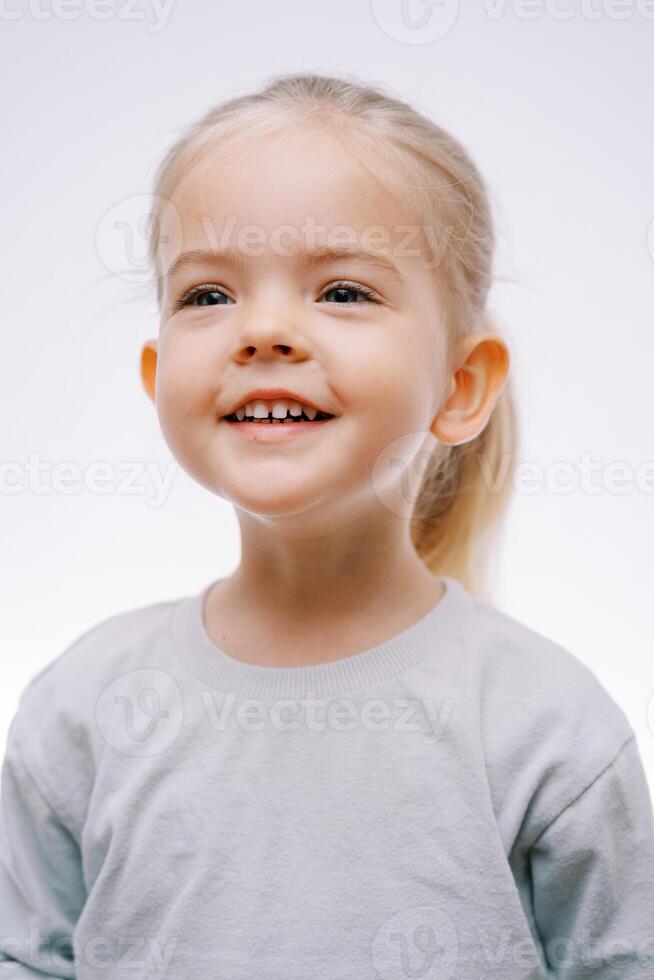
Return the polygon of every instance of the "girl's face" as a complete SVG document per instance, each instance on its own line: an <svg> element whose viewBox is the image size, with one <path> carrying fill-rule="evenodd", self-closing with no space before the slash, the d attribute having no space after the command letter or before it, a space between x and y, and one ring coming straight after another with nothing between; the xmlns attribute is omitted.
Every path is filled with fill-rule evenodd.
<svg viewBox="0 0 654 980"><path fill-rule="evenodd" d="M156 370L156 403L164 437L179 462L200 483L251 514L269 518L310 516L313 527L318 510L343 523L355 507L362 511L379 502L380 484L399 484L403 475L398 461L375 467L396 439L418 452L448 390L445 369L445 333L426 240L418 219L376 183L334 137L320 130L266 137L225 152L215 151L179 184L171 201L181 236L161 225L161 265L165 278ZM333 416L328 422L303 424L296 432L286 430L296 422L237 424L224 418L257 390L283 388Z"/></svg>

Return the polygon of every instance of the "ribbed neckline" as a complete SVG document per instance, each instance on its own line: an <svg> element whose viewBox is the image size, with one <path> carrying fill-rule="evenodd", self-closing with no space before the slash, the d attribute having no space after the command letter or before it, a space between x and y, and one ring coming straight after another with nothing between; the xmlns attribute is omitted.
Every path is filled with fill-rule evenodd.
<svg viewBox="0 0 654 980"><path fill-rule="evenodd" d="M212 587L223 579L216 579L198 592L176 600L171 607L170 627L173 650L180 663L207 687L239 697L267 700L313 696L322 698L366 689L404 672L432 653L442 649L454 639L473 603L473 597L458 580L448 576L440 576L445 591L439 600L425 615L398 634L371 648L339 659L306 666L260 666L236 659L217 646L208 634L204 621L205 599Z"/></svg>

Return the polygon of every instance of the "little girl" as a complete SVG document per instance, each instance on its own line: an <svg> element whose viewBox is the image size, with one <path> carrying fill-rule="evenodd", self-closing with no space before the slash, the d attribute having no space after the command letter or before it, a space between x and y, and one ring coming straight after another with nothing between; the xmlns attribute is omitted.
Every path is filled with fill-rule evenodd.
<svg viewBox="0 0 654 980"><path fill-rule="evenodd" d="M174 457L200 483L235 506L243 540L238 570L189 595L117 613L88 630L29 681L10 728L3 768L0 881L0 980L41 977L196 980L516 980L654 978L654 832L651 802L633 727L590 670L567 650L492 606L484 571L507 496L516 437L507 346L486 315L486 296L492 280L493 230L484 181L460 144L409 105L353 80L303 74L277 77L261 91L223 103L190 128L169 152L157 173L150 245L161 310L159 337L143 347L141 374Z"/></svg>

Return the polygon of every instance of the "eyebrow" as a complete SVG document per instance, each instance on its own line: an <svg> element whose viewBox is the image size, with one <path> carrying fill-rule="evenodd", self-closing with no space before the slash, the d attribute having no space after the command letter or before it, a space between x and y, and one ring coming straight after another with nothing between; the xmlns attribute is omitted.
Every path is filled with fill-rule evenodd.
<svg viewBox="0 0 654 980"><path fill-rule="evenodd" d="M333 261L359 259L399 283L403 283L404 279L396 265L383 254L352 246L333 246L325 245L302 250L292 256L293 263L300 271ZM226 265L240 272L244 272L247 256L240 249L229 246L223 249L197 249L184 252L173 262L166 274L166 280L170 281L173 277L187 267L197 265Z"/></svg>

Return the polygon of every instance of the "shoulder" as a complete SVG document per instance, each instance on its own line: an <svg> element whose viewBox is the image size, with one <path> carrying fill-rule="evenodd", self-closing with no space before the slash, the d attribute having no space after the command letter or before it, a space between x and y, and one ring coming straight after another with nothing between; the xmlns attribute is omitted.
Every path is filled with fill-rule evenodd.
<svg viewBox="0 0 654 980"><path fill-rule="evenodd" d="M485 689L489 696L489 703L507 708L531 710L532 723L541 726L567 724L571 731L585 721L601 727L608 739L623 739L633 732L625 713L609 693L590 666L567 647L494 606L475 601L473 611L483 643L482 663Z"/></svg>
<svg viewBox="0 0 654 980"><path fill-rule="evenodd" d="M487 771L495 803L508 829L534 838L549 821L592 783L615 759L627 742L636 736L625 713L592 670L572 650L490 604L475 600L470 604L470 625L476 640L480 679L479 696Z"/></svg>
<svg viewBox="0 0 654 980"><path fill-rule="evenodd" d="M62 809L78 795L81 809L84 795L89 791L102 749L98 712L112 687L134 670L169 670L168 643L169 618L177 600L167 600L131 608L112 615L95 624L78 636L33 676L22 691L8 731L7 754L18 749L25 765L50 801L63 798ZM71 823L76 817L71 813Z"/></svg>
<svg viewBox="0 0 654 980"><path fill-rule="evenodd" d="M54 696L60 705L78 703L80 697L109 682L119 673L148 664L157 638L167 630L172 608L177 600L167 600L127 609L111 615L93 625L80 634L31 678L21 693L19 701L19 716L46 706Z"/></svg>

